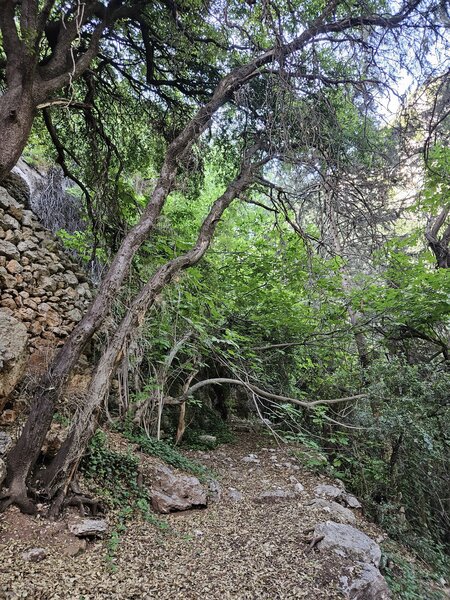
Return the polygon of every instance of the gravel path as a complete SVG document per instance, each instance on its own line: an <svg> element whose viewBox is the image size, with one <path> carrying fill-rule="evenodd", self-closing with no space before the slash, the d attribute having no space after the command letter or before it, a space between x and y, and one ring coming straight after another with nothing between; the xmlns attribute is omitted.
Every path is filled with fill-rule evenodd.
<svg viewBox="0 0 450 600"><path fill-rule="evenodd" d="M314 496L313 489L322 479L306 471L284 450L277 447L268 438L239 433L235 443L210 452L190 451L188 455L209 467L217 476L222 489L222 499L206 509L168 515L164 520L170 527L166 530L141 520L132 522L121 538L113 560L113 569L107 559L108 541L90 543L83 554L69 559L64 553L73 540L68 534L65 522L50 523L23 516L13 508L0 518L0 599L67 600L215 599L266 600L306 598L311 599L330 599L343 597L338 590L339 575L348 563L334 555L316 551L306 554L305 531L327 518L307 505ZM279 503L259 504L254 501L261 492L277 488L293 491L297 481L304 486L304 491ZM33 563L22 560L21 553L35 546L46 548L47 558L41 562ZM375 538L378 530L358 516L358 527Z"/></svg>

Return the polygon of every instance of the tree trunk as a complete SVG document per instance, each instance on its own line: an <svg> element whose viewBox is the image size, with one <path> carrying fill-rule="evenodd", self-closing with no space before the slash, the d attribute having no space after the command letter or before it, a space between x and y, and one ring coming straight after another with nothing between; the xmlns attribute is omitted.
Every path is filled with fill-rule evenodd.
<svg viewBox="0 0 450 600"><path fill-rule="evenodd" d="M32 99L31 92L26 91L21 87L15 87L6 91L0 98L0 182L8 175L20 157L28 140L33 122L35 111Z"/></svg>

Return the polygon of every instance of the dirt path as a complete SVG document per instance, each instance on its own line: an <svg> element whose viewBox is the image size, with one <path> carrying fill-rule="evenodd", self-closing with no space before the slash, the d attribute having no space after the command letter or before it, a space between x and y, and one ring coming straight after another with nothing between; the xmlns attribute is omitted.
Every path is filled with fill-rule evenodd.
<svg viewBox="0 0 450 600"><path fill-rule="evenodd" d="M0 518L0 599L67 600L121 599L126 600L156 599L160 600L179 599L191 600L204 599L330 599L343 597L338 590L339 576L347 562L335 555L314 551L306 555L305 531L328 517L307 506L314 497L313 488L323 481L302 468L290 454L279 448L268 438L239 433L235 443L210 452L190 451L189 456L209 467L217 476L222 489L222 499L206 509L171 514L163 519L169 526L167 531L144 521L133 521L122 536L114 557L114 573L106 558L109 545L107 541L90 543L85 553L73 558L64 556L65 547L70 543L64 522L41 525L34 519L19 514L13 509ZM254 499L262 492L279 487L292 492L297 481L304 486L304 491L279 503L259 504ZM48 558L37 564L21 560L22 551L38 546L46 549ZM357 526L375 539L380 532L357 515Z"/></svg>

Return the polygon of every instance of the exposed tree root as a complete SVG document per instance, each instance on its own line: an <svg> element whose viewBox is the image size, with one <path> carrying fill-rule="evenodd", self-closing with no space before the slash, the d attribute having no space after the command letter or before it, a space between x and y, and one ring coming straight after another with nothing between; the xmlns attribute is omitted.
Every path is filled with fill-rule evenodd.
<svg viewBox="0 0 450 600"><path fill-rule="evenodd" d="M66 499L63 504L64 507L71 506L75 506L79 508L80 514L82 516L86 516L86 508L88 508L91 516L96 516L100 513L104 513L105 511L104 506L100 500L96 500L85 496L73 496Z"/></svg>
<svg viewBox="0 0 450 600"><path fill-rule="evenodd" d="M18 507L22 513L31 515L35 515L37 512L37 508L34 502L27 497L26 493L20 494L13 494L7 493L0 497L0 513L6 510L9 506L14 505Z"/></svg>

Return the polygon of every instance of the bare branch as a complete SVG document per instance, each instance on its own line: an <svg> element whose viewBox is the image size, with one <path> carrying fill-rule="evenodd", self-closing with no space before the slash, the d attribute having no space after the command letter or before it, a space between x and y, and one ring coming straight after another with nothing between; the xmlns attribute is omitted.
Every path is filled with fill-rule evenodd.
<svg viewBox="0 0 450 600"><path fill-rule="evenodd" d="M220 384L224 383L243 386L248 388L258 395L272 400L276 400L282 402L286 402L295 404L305 408L312 408L319 405L328 405L362 399L363 398L367 397L367 394L361 394L340 398L324 400L318 400L309 402L300 400L271 393L256 386L238 379L226 378L213 378L199 382L191 387L189 389L186 393L170 403L181 403L186 401L189 396L202 387L209 385Z"/></svg>

